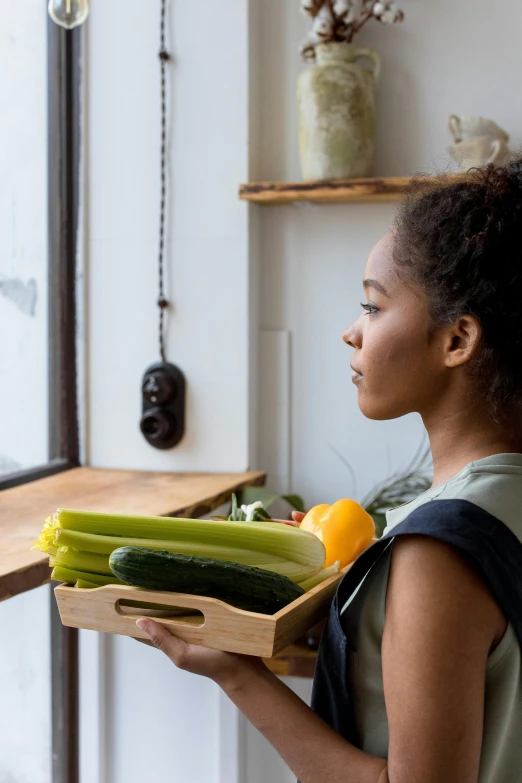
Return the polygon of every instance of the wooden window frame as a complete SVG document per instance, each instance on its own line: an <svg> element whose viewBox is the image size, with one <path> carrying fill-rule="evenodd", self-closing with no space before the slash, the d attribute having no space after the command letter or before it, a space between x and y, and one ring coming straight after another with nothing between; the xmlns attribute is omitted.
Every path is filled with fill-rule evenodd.
<svg viewBox="0 0 522 783"><path fill-rule="evenodd" d="M77 466L80 462L77 386L76 325L76 286L78 239L81 120L82 29L65 30L48 20L48 152L49 282L50 290L49 327L50 342L49 385L50 407L49 426L50 462L47 475ZM79 783L79 647L78 630L62 626L52 589L51 592L51 635L52 783Z"/></svg>

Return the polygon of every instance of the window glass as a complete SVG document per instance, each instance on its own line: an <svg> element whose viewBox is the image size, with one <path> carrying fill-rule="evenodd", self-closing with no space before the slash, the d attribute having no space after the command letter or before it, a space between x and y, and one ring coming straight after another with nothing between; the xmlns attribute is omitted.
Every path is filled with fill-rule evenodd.
<svg viewBox="0 0 522 783"><path fill-rule="evenodd" d="M48 411L48 334L47 159L47 12L44 0L18 0L0 4L0 157L0 476L49 462Z"/></svg>

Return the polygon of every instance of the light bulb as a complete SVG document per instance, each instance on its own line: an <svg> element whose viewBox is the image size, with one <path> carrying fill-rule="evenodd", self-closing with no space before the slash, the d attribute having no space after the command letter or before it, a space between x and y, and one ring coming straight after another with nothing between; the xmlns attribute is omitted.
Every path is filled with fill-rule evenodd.
<svg viewBox="0 0 522 783"><path fill-rule="evenodd" d="M71 29L82 24L87 19L89 12L89 7L88 0L49 0L48 11L51 18L56 24L67 29Z"/></svg>

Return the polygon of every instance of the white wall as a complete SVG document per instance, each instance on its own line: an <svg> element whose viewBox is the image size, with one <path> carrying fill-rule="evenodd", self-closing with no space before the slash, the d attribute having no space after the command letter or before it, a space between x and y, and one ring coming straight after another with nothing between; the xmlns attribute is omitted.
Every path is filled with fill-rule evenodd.
<svg viewBox="0 0 522 783"><path fill-rule="evenodd" d="M87 455L92 465L162 470L241 471L248 467L251 438L249 418L249 232L247 207L237 199L238 183L248 178L248 0L227 0L226 25L221 7L212 0L167 3L172 12L167 21L167 47L175 57L168 71L170 108L172 113L169 227L166 246L167 296L174 304L168 331L168 358L184 370L188 388L186 437L178 447L165 453L149 447L139 432L141 376L149 364L157 360L157 255L159 216L159 1L126 0L123 14L121 2L93 3L88 27L86 211L85 215L87 284ZM87 632L82 633L82 783L143 783L144 779L178 780L187 783L232 783L237 761L232 748L237 736L236 716L221 722L218 715L228 707L213 683L178 671L155 651L126 638L103 637Z"/></svg>
<svg viewBox="0 0 522 783"><path fill-rule="evenodd" d="M166 249L167 294L174 306L169 322L167 359L183 368L188 387L186 436L176 449L162 453L146 444L138 428L141 408L141 378L148 365L158 360L157 267L159 212L159 1L144 3L128 0L123 14L119 2L93 4L89 25L88 174L89 201L87 214L89 286L88 326L89 362L89 455L92 465L167 470L243 470L248 465L248 218L246 209L236 198L238 183L248 177L248 99L247 0L227 0L227 24L223 27L221 10L210 0L166 4L174 10L167 23L168 47L176 59L168 69L171 116L171 150L170 203Z"/></svg>
<svg viewBox="0 0 522 783"><path fill-rule="evenodd" d="M193 3L176 0L168 29L176 61L173 71L173 200L169 256L170 293L176 306L169 333L169 357L184 369L189 381L188 438L173 452L155 452L144 443L137 429L140 377L147 364L156 359L156 257L158 210L158 2L127 1L123 15L118 2L94 4L89 25L88 108L88 300L89 441L91 462L97 465L182 470L239 470L249 465L269 468L270 484L302 493L309 505L351 495L360 498L376 482L409 460L423 433L417 418L381 423L365 421L357 410L348 367L350 352L341 342L340 333L358 315L362 272L370 247L393 221L393 205L249 207L236 201L237 184L249 176L258 179L299 179L294 85L303 66L296 50L309 25L298 11L298 0L251 0L250 51L248 51L248 0L227 0L226 8L210 0ZM82 635L83 783L141 783L144 777L211 783L287 783L295 778L256 731L236 719L213 685L177 671L155 653L126 639L106 638L87 633ZM382 29L377 23L361 36L360 44L375 46L383 56L383 76L378 95L377 174L406 174L448 165L446 119L450 112L488 114L520 140L522 124L518 109L518 75L522 61L517 39L522 13L516 0L506 0L502 13L493 14L489 1L418 3L403 0L407 17L402 27ZM249 424L249 405L258 415L258 445ZM307 700L311 683L300 679L292 685ZM334 448L356 468L355 484ZM263 370L259 387L247 388L257 369Z"/></svg>

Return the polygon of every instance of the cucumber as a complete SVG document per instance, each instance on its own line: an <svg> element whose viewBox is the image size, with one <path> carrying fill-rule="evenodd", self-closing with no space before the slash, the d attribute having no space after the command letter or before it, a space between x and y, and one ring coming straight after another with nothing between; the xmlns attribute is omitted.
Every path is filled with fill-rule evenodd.
<svg viewBox="0 0 522 783"><path fill-rule="evenodd" d="M268 614L273 614L303 594L304 590L288 578L267 570L235 563L196 556L188 556L165 551L131 546L115 549L110 556L109 563L112 573L119 579L127 584L154 590L187 593L220 599L242 609Z"/></svg>

